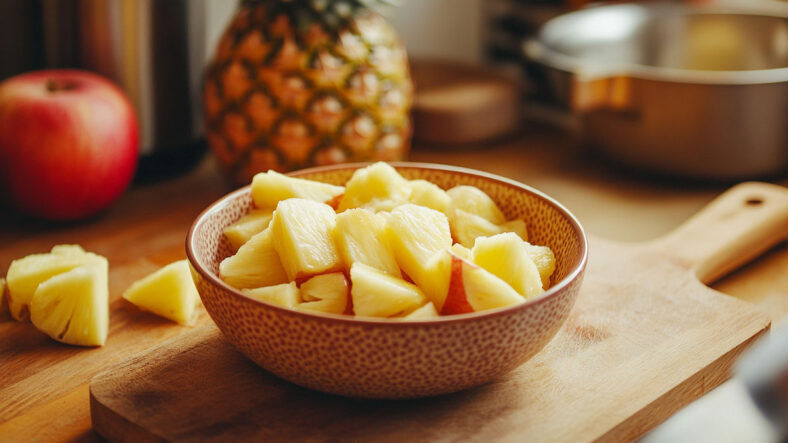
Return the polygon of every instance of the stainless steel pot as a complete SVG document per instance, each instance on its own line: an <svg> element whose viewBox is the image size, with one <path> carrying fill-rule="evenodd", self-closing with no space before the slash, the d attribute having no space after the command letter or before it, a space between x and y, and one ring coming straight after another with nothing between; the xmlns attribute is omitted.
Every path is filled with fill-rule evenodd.
<svg viewBox="0 0 788 443"><path fill-rule="evenodd" d="M740 179L784 172L788 166L788 8L777 7L767 12L758 12L658 3L603 6L565 14L547 22L535 38L524 43L524 52L553 98L581 117L580 131L586 141L625 163L659 172L711 179Z"/></svg>

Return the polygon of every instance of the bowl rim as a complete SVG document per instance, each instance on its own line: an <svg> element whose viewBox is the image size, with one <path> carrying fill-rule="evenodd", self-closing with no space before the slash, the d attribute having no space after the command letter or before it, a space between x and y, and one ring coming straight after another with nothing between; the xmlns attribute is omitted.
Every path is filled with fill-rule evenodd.
<svg viewBox="0 0 788 443"><path fill-rule="evenodd" d="M581 258L565 277L538 296L521 304L478 312L441 316L424 320L417 320L364 317L297 310L283 307L246 296L239 290L222 281L218 276L204 268L196 258L195 232L207 219L209 215L219 211L241 195L251 191L251 184L244 186L221 197L201 212L195 219L186 236L186 255L193 269L212 285L216 286L249 302L258 303L293 316L347 324L404 327L418 325L422 326L469 321L477 319L495 317L540 304L555 297L584 273L588 259L588 239L582 226L574 214L559 202L541 191L512 179L486 172L463 167L430 163L397 161L388 163L396 169L424 169L455 173L484 178L525 191L543 200L563 213L577 235L580 242ZM286 173L290 176L297 177L308 174L329 172L339 170L355 170L369 165L375 162L356 162L307 168Z"/></svg>

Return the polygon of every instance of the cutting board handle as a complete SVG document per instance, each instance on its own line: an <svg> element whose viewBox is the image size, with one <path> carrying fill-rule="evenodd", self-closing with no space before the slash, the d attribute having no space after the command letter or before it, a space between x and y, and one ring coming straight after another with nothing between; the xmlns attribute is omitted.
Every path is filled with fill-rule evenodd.
<svg viewBox="0 0 788 443"><path fill-rule="evenodd" d="M688 269L692 269L700 281L709 284L761 254L771 247L788 238L788 188L776 185L756 182L748 182L737 185L724 193L670 234L658 240L658 247Z"/></svg>

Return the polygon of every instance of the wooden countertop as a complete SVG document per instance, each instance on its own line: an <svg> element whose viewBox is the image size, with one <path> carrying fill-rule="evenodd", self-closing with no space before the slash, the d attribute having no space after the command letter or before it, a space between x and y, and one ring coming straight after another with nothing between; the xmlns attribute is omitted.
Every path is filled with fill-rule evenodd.
<svg viewBox="0 0 788 443"><path fill-rule="evenodd" d="M536 187L562 202L577 215L589 234L622 241L646 241L670 231L731 185L691 183L648 177L611 164L576 148L568 137L550 129L530 127L517 137L473 149L458 150L414 148L411 160L463 166L499 174ZM4 272L11 260L30 253L45 251L57 243L79 243L89 250L112 257L111 267L139 262L141 266L152 269L184 256L183 242L190 223L204 207L230 190L220 177L213 162L208 159L192 172L167 181L133 187L121 200L99 217L78 224L56 225L29 221L0 207L0 274ZM98 440L90 426L88 391L89 374L82 374L83 379L76 388L57 398L28 402L22 410L0 411L0 436L26 441ZM759 306L779 323L788 313L788 244L784 242L753 263L716 283L715 288ZM0 320L0 355L0 391L8 369L9 355L25 346L43 346L41 337L17 333L20 326L8 321L6 313ZM124 288L110 284L111 297L117 297ZM788 187L788 179L780 178L772 181ZM61 346L46 342L55 351Z"/></svg>

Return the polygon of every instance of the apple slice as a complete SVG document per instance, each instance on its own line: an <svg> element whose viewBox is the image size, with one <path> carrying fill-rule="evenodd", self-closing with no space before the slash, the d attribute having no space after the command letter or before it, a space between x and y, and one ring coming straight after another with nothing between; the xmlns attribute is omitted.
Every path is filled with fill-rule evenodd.
<svg viewBox="0 0 788 443"><path fill-rule="evenodd" d="M457 208L450 219L450 226L452 237L456 242L467 248L472 248L476 238L490 236L498 234L502 232L501 228L497 225L482 217L465 211Z"/></svg>
<svg viewBox="0 0 788 443"><path fill-rule="evenodd" d="M411 193L409 198L409 202L436 210L448 214L451 207L451 197L442 189L436 185L426 180L417 179L419 180L410 180L409 184L411 188Z"/></svg>
<svg viewBox="0 0 788 443"><path fill-rule="evenodd" d="M271 210L264 210L254 209L224 230L224 234L232 246L236 251L254 235L261 232L267 228L271 220L273 215Z"/></svg>
<svg viewBox="0 0 788 443"><path fill-rule="evenodd" d="M482 268L451 253L451 279L447 296L440 312L444 315L460 314L504 307L524 303L525 299L503 280Z"/></svg>
<svg viewBox="0 0 788 443"><path fill-rule="evenodd" d="M108 333L109 310L108 305L108 262L102 257L54 276L38 285L30 302L30 317L34 326L55 340L69 344L84 346L102 346L106 341Z"/></svg>
<svg viewBox="0 0 788 443"><path fill-rule="evenodd" d="M331 273L314 276L300 286L301 298L305 301L295 307L300 310L315 311L336 314L342 314L346 312L349 296L350 298L350 286L347 279L343 273Z"/></svg>
<svg viewBox="0 0 788 443"><path fill-rule="evenodd" d="M416 286L398 278L389 275L372 267L356 262L350 269L351 287L351 294L354 313L359 316L384 317L394 316L401 313L413 310L424 304L427 300L423 292Z"/></svg>
<svg viewBox="0 0 788 443"><path fill-rule="evenodd" d="M411 191L408 181L404 178L391 166L383 162L378 162L364 168L356 170L346 185L345 193L338 207L338 213L351 208L366 207L376 211L385 210L390 210L399 205L408 201Z"/></svg>
<svg viewBox="0 0 788 443"><path fill-rule="evenodd" d="M526 249L528 254L534 262L540 275L543 289L547 290L550 286L550 279L556 268L556 259L552 250L546 246L533 245L529 243L526 243Z"/></svg>
<svg viewBox="0 0 788 443"><path fill-rule="evenodd" d="M429 208L412 204L404 204L394 209L387 218L387 234L397 262L400 267L427 295L437 307L441 306L448 290L449 278L449 260L436 253L449 249L452 243L448 220L443 213Z"/></svg>
<svg viewBox="0 0 788 443"><path fill-rule="evenodd" d="M241 289L243 294L253 299L266 302L286 308L293 309L299 304L300 300L299 289L294 282L271 286L251 289Z"/></svg>
<svg viewBox="0 0 788 443"><path fill-rule="evenodd" d="M197 307L201 302L191 275L189 264L186 260L181 260L169 264L149 275L133 283L127 288L122 297L143 310L148 311L183 325L191 325L195 323L197 315Z"/></svg>
<svg viewBox="0 0 788 443"><path fill-rule="evenodd" d="M404 319L426 319L439 317L438 312L432 302L428 302L423 306L413 311L404 317Z"/></svg>
<svg viewBox="0 0 788 443"><path fill-rule="evenodd" d="M87 252L77 245L59 245L52 248L51 253L34 254L12 261L6 277L7 295L10 313L15 320L24 321L29 320L29 303L36 289L40 284L54 276L88 263L105 260L102 256Z"/></svg>
<svg viewBox="0 0 788 443"><path fill-rule="evenodd" d="M279 202L271 223L271 228L273 232L273 245L278 254L289 280L305 279L313 275L343 270L342 262L331 235L336 224L336 214L332 208L326 204L304 199L293 198Z"/></svg>
<svg viewBox="0 0 788 443"><path fill-rule="evenodd" d="M543 292L540 274L534 262L527 251L527 243L514 233L509 232L487 237L478 237L472 250L473 262L502 279L521 295L527 299L535 297Z"/></svg>
<svg viewBox="0 0 788 443"><path fill-rule="evenodd" d="M280 201L291 198L299 198L322 202L330 201L344 192L344 187L332 185L316 181L291 177L270 170L266 173L259 173L254 176L251 187L252 198L256 207L260 209L273 210Z"/></svg>
<svg viewBox="0 0 788 443"><path fill-rule="evenodd" d="M335 228L333 232L333 238L343 262L348 270L354 263L359 262L373 267L396 277L401 277L401 273L393 252L386 235L386 217L376 214L369 210L361 208L354 208L345 211L337 215Z"/></svg>
<svg viewBox="0 0 788 443"><path fill-rule="evenodd" d="M492 199L484 192L478 188L473 186L462 185L451 188L447 192L451 199L453 209L459 209L471 214L477 215L491 222L496 225L506 222L506 219L504 215Z"/></svg>
<svg viewBox="0 0 788 443"><path fill-rule="evenodd" d="M273 230L269 227L254 236L247 242L240 247L235 255L226 258L220 263L219 272L220 278L228 284L238 289L270 286L289 282L289 280L273 244Z"/></svg>

